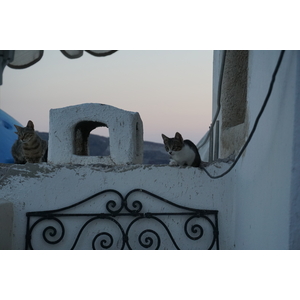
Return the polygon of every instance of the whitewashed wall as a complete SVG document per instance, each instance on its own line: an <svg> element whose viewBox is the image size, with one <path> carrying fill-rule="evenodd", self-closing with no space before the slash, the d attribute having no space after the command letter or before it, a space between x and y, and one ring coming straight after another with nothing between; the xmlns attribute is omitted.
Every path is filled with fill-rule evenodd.
<svg viewBox="0 0 300 300"><path fill-rule="evenodd" d="M300 145L299 141L300 125L299 119L300 55L298 51L287 51L285 55L275 83L272 95L251 142L240 160L232 171L224 177L215 180L211 179L200 169L165 166L146 166L140 165L105 167L93 165L89 166L40 164L30 165L2 165L0 169L1 201L13 203L12 249L25 249L26 212L40 210L56 209L83 199L104 189L116 189L124 195L134 188L142 188L180 204L201 209L215 209L219 211L220 249L300 249L299 231L300 199L299 183L300 175L300 166L299 157ZM250 130L265 98L273 72L279 56L279 51L250 51L249 58L247 109ZM228 168L229 164L221 163L208 167L210 173L220 174ZM214 79L218 78L220 53L216 51L214 65ZM214 111L216 102L216 81L214 87Z"/></svg>
<svg viewBox="0 0 300 300"><path fill-rule="evenodd" d="M274 87L271 97L251 142L233 171L226 176L235 176L232 186L235 231L234 232L234 248L239 249L300 249L299 190L300 181L299 166L299 125L299 106L300 70L299 65L300 55L299 51L286 51ZM281 51L250 51L249 56L248 87L247 99L248 103L249 133L252 128L257 115L266 96L274 69ZM220 67L221 52L216 52L215 57L214 79L216 80ZM214 110L216 110L216 97L214 93Z"/></svg>
<svg viewBox="0 0 300 300"><path fill-rule="evenodd" d="M197 168L190 167L186 168L167 166L145 166L141 165L101 167L94 165L89 166L67 165L56 166L44 163L40 164L2 166L1 198L13 204L14 210L14 217L12 241L12 249L25 249L26 212L56 209L75 203L105 189L115 189L125 196L131 189L141 188L181 205L199 209L208 209L219 210L220 249L232 249L232 228L231 217L233 212L231 190L231 183L232 179L228 177L218 181L214 181L208 178L204 172ZM210 172L219 172L228 167L220 163L210 167ZM162 208L156 203L152 203L149 208L156 210Z"/></svg>

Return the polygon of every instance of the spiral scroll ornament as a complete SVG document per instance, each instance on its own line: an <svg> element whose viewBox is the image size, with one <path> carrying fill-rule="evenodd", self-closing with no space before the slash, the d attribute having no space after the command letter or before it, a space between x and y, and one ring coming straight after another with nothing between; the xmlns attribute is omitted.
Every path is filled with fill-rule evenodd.
<svg viewBox="0 0 300 300"><path fill-rule="evenodd" d="M141 212L143 207L142 203L138 200L134 200L136 201L133 201L131 205L133 209L129 208L127 201L126 203L125 206L126 204L126 209L131 213L136 215L137 214Z"/></svg>
<svg viewBox="0 0 300 300"><path fill-rule="evenodd" d="M92 242L92 246L93 250L99 249L97 246L96 248L96 243L100 245L100 250L101 249L106 249L106 250L112 247L114 240L112 235L106 232L102 233L100 233L95 236Z"/></svg>
<svg viewBox="0 0 300 300"><path fill-rule="evenodd" d="M64 237L65 233L65 229L63 223L58 218L54 217L44 217L39 219L31 226L30 233L30 234L26 236L30 236L36 231L40 231L42 227L46 226L42 231L42 236L44 241L48 244L57 244L61 242ZM29 246L32 250L34 248L33 247L31 239L29 241ZM49 225L49 222L51 222L54 221L53 225Z"/></svg>
<svg viewBox="0 0 300 300"><path fill-rule="evenodd" d="M202 226L198 224L194 224L190 226L190 222L196 218L198 218L193 216L189 218L188 219L185 223L184 230L186 235L192 240L196 240L200 239L203 235L204 231ZM190 230L191 234L189 232Z"/></svg>
<svg viewBox="0 0 300 300"><path fill-rule="evenodd" d="M118 214L123 209L124 205L124 201L123 197L120 193L116 191L111 191L118 195L120 200L120 204L118 205L115 200L109 200L106 205L106 208L109 213L114 214Z"/></svg>
<svg viewBox="0 0 300 300"><path fill-rule="evenodd" d="M151 248L154 243L154 239L156 245L155 250L157 250L160 248L161 240L158 233L156 231L149 229L148 229L141 232L138 239L139 243L143 248L147 248L147 249ZM155 240L151 235L148 234L151 233L155 236Z"/></svg>

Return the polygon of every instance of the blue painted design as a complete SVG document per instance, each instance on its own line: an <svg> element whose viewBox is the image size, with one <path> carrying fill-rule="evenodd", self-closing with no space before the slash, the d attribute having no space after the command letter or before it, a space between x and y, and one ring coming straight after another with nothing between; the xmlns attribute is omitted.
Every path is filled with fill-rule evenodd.
<svg viewBox="0 0 300 300"><path fill-rule="evenodd" d="M11 153L11 148L13 144L16 140L17 139L17 135L15 134L16 128L15 130L14 124L18 125L23 127L23 125L17 121L12 117L0 109L0 163L14 163L14 160Z"/></svg>

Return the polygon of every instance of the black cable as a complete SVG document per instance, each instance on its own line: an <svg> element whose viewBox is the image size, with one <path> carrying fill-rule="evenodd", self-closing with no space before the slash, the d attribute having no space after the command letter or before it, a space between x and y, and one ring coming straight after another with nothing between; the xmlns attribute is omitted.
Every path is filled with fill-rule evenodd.
<svg viewBox="0 0 300 300"><path fill-rule="evenodd" d="M263 114L265 108L271 95L276 77L278 71L282 61L285 51L286 50L282 50L278 59L277 64L273 73L268 92L258 115L255 121L254 125L250 134L247 140L233 163L228 170L221 174L222 175L212 176L203 166L202 168L210 178L215 179L221 178L222 177L230 172L236 164L240 158L252 138L257 126L262 114Z"/></svg>

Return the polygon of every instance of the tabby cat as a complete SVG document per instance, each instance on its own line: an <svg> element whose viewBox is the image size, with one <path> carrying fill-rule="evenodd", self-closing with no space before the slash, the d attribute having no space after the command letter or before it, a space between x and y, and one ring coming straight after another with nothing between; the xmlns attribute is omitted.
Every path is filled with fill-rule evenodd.
<svg viewBox="0 0 300 300"><path fill-rule="evenodd" d="M197 148L195 144L189 140L183 140L181 134L177 132L174 138L169 138L163 134L162 135L166 151L170 154L171 158L170 165L175 165L173 164L184 166L202 167L201 166L201 160L200 155Z"/></svg>
<svg viewBox="0 0 300 300"><path fill-rule="evenodd" d="M34 130L34 126L33 121L29 120L26 127L21 127L17 125L14 125L17 130L16 134L18 135L18 138L13 145L11 150L14 160L16 164L34 163L47 162L47 142L43 140L38 136Z"/></svg>

